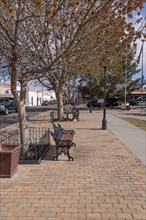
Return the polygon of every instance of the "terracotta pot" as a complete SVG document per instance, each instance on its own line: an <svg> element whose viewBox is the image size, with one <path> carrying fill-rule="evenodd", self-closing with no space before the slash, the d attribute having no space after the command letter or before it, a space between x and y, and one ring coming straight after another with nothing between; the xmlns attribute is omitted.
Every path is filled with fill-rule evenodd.
<svg viewBox="0 0 146 220"><path fill-rule="evenodd" d="M8 178L12 177L12 175L16 172L21 150L21 145L19 144L0 144L0 178L10 177Z"/></svg>

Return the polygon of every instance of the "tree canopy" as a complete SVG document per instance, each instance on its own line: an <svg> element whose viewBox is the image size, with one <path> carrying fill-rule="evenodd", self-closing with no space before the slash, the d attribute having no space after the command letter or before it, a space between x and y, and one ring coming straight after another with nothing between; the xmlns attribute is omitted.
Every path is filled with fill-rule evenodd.
<svg viewBox="0 0 146 220"><path fill-rule="evenodd" d="M26 123L25 100L27 89L27 85L30 80L47 77L51 84L59 83L55 90L60 89L58 95L59 99L64 82L74 75L79 73L84 74L92 74L97 78L102 76L102 68L105 64L109 66L113 74L117 74L120 67L121 59L127 56L127 50L129 50L131 43L135 43L137 38L145 37L143 31L145 25L145 21L142 17L140 11L143 7L144 0L69 0L1 0L0 5L0 56L2 60L6 61L8 67L11 84L11 90L17 104L19 116L19 122L22 134ZM138 28L130 21L126 18L132 18L132 14L133 10L137 11L137 20ZM20 96L18 96L16 87L18 80L21 85Z"/></svg>

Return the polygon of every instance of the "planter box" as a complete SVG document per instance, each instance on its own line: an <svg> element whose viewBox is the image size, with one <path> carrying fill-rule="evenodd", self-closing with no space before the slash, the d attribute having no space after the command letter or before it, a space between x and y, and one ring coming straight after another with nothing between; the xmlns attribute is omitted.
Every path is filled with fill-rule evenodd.
<svg viewBox="0 0 146 220"><path fill-rule="evenodd" d="M0 144L0 178L10 177L9 178L14 174L17 169L17 167L19 160L21 148L21 145L19 144Z"/></svg>

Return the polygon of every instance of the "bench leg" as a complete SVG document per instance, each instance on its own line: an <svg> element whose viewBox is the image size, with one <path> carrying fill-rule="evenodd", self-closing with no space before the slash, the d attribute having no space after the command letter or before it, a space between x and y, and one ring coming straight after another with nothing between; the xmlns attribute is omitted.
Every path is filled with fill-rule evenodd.
<svg viewBox="0 0 146 220"><path fill-rule="evenodd" d="M73 117L72 120L72 122L75 118L78 122L79 121L79 117Z"/></svg>
<svg viewBox="0 0 146 220"><path fill-rule="evenodd" d="M72 156L70 156L69 151L67 154L69 162L70 160L73 161L74 160Z"/></svg>
<svg viewBox="0 0 146 220"><path fill-rule="evenodd" d="M64 155L67 155L69 162L70 160L73 161L73 157L70 156L69 152L69 148L68 147L62 148L58 147L57 149L56 147L56 154L53 158L53 160L56 160L57 161L60 154L61 156L63 152Z"/></svg>
<svg viewBox="0 0 146 220"><path fill-rule="evenodd" d="M54 158L52 159L57 161L58 160L58 156L60 155L56 155L53 157Z"/></svg>

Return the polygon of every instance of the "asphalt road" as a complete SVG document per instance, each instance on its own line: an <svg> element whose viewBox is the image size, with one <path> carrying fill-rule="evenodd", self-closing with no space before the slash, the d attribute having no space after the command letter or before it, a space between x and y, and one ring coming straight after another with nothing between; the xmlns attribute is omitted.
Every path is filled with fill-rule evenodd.
<svg viewBox="0 0 146 220"><path fill-rule="evenodd" d="M9 113L8 115L0 114L0 128L4 128L8 126L18 122L18 113L14 112ZM27 119L28 119L35 116L36 115L37 115L41 112L43 112L50 111L55 109L55 106L47 107L49 106L44 107L46 106L36 106L34 107L26 107L26 115Z"/></svg>
<svg viewBox="0 0 146 220"><path fill-rule="evenodd" d="M18 122L18 113L12 112L14 113L11 113L7 115L0 114L0 128L4 128L8 126ZM31 113L27 113L27 118L31 118L29 117L39 114L39 112L29 112Z"/></svg>
<svg viewBox="0 0 146 220"><path fill-rule="evenodd" d="M0 128L3 128L15 123L18 122L18 113L11 113L7 115L1 114L0 115Z"/></svg>
<svg viewBox="0 0 146 220"><path fill-rule="evenodd" d="M35 116L36 115L37 115L42 112L51 111L56 111L57 109L57 105L53 104L55 105L45 106L26 106L26 115L27 119L28 119ZM14 112L11 113L7 115L1 114L0 112L0 129L3 128L4 128L8 126L18 122L18 113ZM79 108L84 110L86 109L88 110L86 106L87 105L80 105Z"/></svg>

